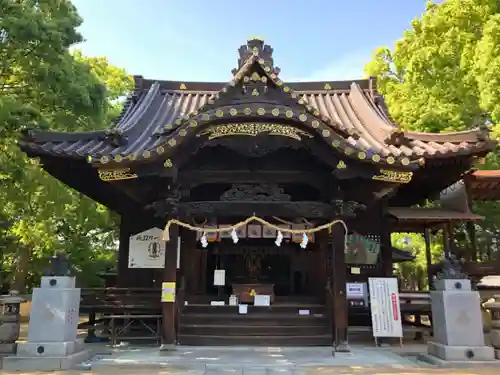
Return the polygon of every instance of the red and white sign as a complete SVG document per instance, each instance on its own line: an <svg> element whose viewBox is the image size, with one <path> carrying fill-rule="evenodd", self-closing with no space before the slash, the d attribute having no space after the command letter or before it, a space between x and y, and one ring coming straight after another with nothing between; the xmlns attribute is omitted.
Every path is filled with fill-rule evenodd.
<svg viewBox="0 0 500 375"><path fill-rule="evenodd" d="M403 333L401 317L398 283L396 278L368 278L369 283L370 305L372 321L373 337L402 337Z"/></svg>

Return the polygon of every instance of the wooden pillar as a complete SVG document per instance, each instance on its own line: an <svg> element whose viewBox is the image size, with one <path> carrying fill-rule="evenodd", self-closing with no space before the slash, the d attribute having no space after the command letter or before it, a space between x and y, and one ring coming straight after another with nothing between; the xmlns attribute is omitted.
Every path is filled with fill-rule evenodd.
<svg viewBox="0 0 500 375"><path fill-rule="evenodd" d="M444 253L445 257L449 257L451 255L452 249L451 240L452 230L452 226L451 222L447 222L443 228L443 239Z"/></svg>
<svg viewBox="0 0 500 375"><path fill-rule="evenodd" d="M196 292L197 284L197 277L199 270L197 266L196 251L196 231L184 230L186 231L182 231L181 264L182 273L185 279L185 289L186 295L191 295Z"/></svg>
<svg viewBox="0 0 500 375"><path fill-rule="evenodd" d="M349 352L347 332L348 328L348 305L346 295L346 288L347 274L345 261L346 231L343 225L337 223L332 228L332 282L333 308L334 338L335 336L334 345L335 351L342 352Z"/></svg>
<svg viewBox="0 0 500 375"><path fill-rule="evenodd" d="M380 218L381 220L379 237L380 235L380 257L382 269L382 273L383 277L393 277L393 258L391 236L391 231L388 212L387 211L387 203L384 199L380 204Z"/></svg>
<svg viewBox="0 0 500 375"><path fill-rule="evenodd" d="M475 223L470 221L466 223L466 226L470 243L470 247L469 251L467 255L468 259L467 258L468 261L477 262L478 260L477 244L476 233Z"/></svg>
<svg viewBox="0 0 500 375"><path fill-rule="evenodd" d="M163 283L176 283L177 265L177 251L179 231L179 227L176 225L170 225L169 235L170 239L166 244L165 255L165 264L163 272ZM163 342L161 350L174 350L176 343L176 331L175 327L176 305L175 298L173 302L162 302L162 324Z"/></svg>
<svg viewBox="0 0 500 375"><path fill-rule="evenodd" d="M316 243L316 255L317 263L316 261L317 268L315 271L318 275L318 293L324 298L324 290L327 284L328 276L328 271L327 267L328 259L328 232L324 230L316 233L315 237Z"/></svg>
<svg viewBox="0 0 500 375"><path fill-rule="evenodd" d="M119 247L117 259L117 276L116 287L129 287L130 280L134 280L134 278L129 277L128 259L129 255L129 248L130 226L129 220L127 216L122 215L120 219L119 243Z"/></svg>
<svg viewBox="0 0 500 375"><path fill-rule="evenodd" d="M431 241L430 236L431 234L429 228L425 228L424 231L425 250L427 275L428 285L429 290L433 290L433 279L431 271L432 262L431 247Z"/></svg>

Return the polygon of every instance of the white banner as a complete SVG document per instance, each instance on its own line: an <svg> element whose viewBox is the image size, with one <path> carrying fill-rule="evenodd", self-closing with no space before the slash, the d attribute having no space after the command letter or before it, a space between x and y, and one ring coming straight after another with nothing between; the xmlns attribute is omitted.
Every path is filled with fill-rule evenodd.
<svg viewBox="0 0 500 375"><path fill-rule="evenodd" d="M398 283L396 278L369 278L370 308L371 310L373 337L402 337L403 333L400 306Z"/></svg>
<svg viewBox="0 0 500 375"><path fill-rule="evenodd" d="M129 247L128 268L164 268L165 258L165 241L162 240L163 231L158 228L152 228L135 235L129 237Z"/></svg>

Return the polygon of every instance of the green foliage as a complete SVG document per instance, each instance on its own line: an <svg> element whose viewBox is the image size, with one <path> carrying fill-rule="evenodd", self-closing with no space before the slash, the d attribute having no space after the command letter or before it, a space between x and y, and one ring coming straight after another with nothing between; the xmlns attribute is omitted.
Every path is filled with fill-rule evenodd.
<svg viewBox="0 0 500 375"><path fill-rule="evenodd" d="M3 255L3 270L14 289L21 290L31 287L47 264L47 257L57 251L67 251L83 285L94 285L100 282L96 273L112 267L117 241L117 217L105 208L59 182L21 153L16 143L21 127L44 128L61 131L86 131L107 128L120 111L119 98L127 94L133 86L132 79L123 70L109 64L105 58L84 57L79 51L70 54L69 47L83 40L75 29L82 23L70 0L0 0L0 100L0 201L0 244Z"/></svg>
<svg viewBox="0 0 500 375"><path fill-rule="evenodd" d="M368 75L377 77L379 90L384 96L392 116L397 124L406 130L434 132L459 131L490 123L492 138L497 139L500 133L500 2L496 0L449 0L437 2L428 2L425 13L411 22L411 26L393 48L381 47L374 52L373 60L366 65L365 70ZM403 265L401 271L406 274L408 282L414 287L420 287L427 281L422 268L425 264L423 239L413 238L418 261ZM484 234L496 232L500 229L500 216L497 203L478 203L474 204L476 211L487 218L482 225ZM500 157L497 151L488 155L481 169L500 169ZM455 242L460 249L468 246L464 228L457 228ZM394 239L398 241L399 233Z"/></svg>
<svg viewBox="0 0 500 375"><path fill-rule="evenodd" d="M393 233L391 239L393 246L410 252L416 257L414 261L408 262L404 262L397 264L397 273L403 280L402 290L428 290L427 269L427 265L425 249L425 242L422 234L410 233ZM443 255L442 237L437 235L431 236L431 259L433 264L441 262Z"/></svg>
<svg viewBox="0 0 500 375"><path fill-rule="evenodd" d="M366 67L367 74L378 77L379 89L385 96L392 115L398 124L405 129L440 132L461 130L482 124L488 119L498 124L500 117L500 51L498 47L500 40L500 2L492 0L450 0L437 4L429 2L425 13L419 18L412 21L411 27L396 44L393 50L383 47L375 51L373 60Z"/></svg>

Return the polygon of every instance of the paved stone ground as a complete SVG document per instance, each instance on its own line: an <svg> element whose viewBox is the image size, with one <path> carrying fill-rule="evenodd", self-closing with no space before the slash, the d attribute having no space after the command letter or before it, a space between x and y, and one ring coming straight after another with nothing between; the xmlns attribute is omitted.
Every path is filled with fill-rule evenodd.
<svg viewBox="0 0 500 375"><path fill-rule="evenodd" d="M211 372L196 370L164 369L145 367L140 367L128 368L120 366L116 367L89 371L74 371L21 373L23 372L8 373L0 371L1 375L31 375L35 374L80 375L206 375L215 374L254 375L258 374L275 375L288 375L292 374L297 375L394 375L465 375L497 375L500 373L498 368L483 368L462 370L415 368L402 369L384 366L366 367L361 366L341 367L321 367L306 369L302 372L280 372L272 371L256 373L236 371L226 372Z"/></svg>

